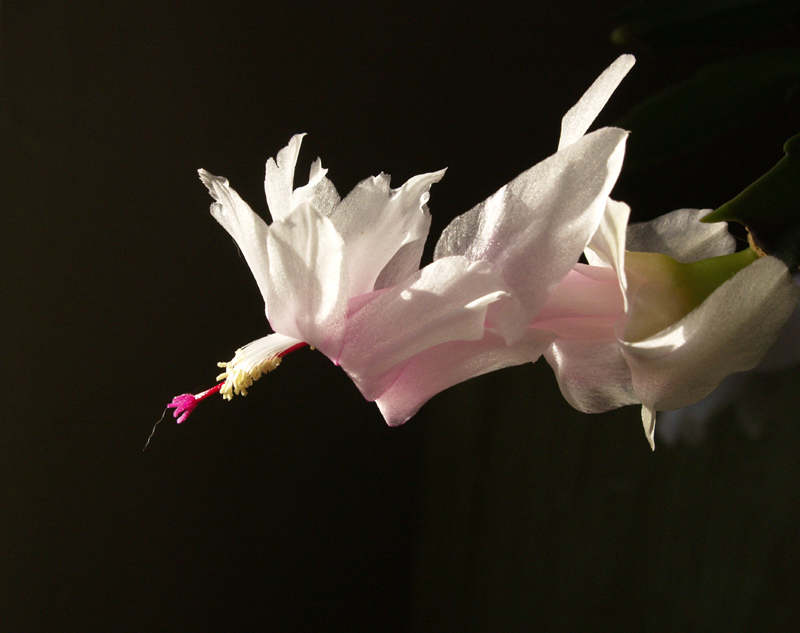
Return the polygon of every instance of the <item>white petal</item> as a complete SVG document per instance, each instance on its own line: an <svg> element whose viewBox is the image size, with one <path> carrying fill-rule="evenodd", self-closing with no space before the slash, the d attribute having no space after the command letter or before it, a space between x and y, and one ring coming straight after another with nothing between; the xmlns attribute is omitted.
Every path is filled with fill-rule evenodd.
<svg viewBox="0 0 800 633"><path fill-rule="evenodd" d="M266 165L265 184L265 192L269 209L274 222L286 217L292 210L291 199L293 189L294 175L298 155L304 134L297 134L292 137L287 146L278 152L276 159L269 158Z"/></svg>
<svg viewBox="0 0 800 633"><path fill-rule="evenodd" d="M764 257L746 267L720 286L699 306L678 322L653 336L638 342L620 341L623 353L632 372L634 388L641 402L652 410L668 410L692 404L709 393L726 375L754 367L774 341L796 306L799 292L784 264L775 258Z"/></svg>
<svg viewBox="0 0 800 633"><path fill-rule="evenodd" d="M420 264L424 249L426 238L422 238L406 244L400 248L382 270L375 282L375 290L378 290L395 286L401 283L406 279L419 270Z"/></svg>
<svg viewBox="0 0 800 633"><path fill-rule="evenodd" d="M339 362L369 399L376 399L389 386L380 381L385 374L404 361L430 347L453 340L480 340L484 334L484 324L487 305L507 295L507 287L488 262L472 262L460 257L439 259L399 285L383 291L349 318L345 343Z"/></svg>
<svg viewBox="0 0 800 633"><path fill-rule="evenodd" d="M608 199L606 209L595 234L584 252L590 264L597 266L609 266L617 273L619 284L626 302L625 308L627 312L627 280L625 269L626 229L631 209L624 203Z"/></svg>
<svg viewBox="0 0 800 633"><path fill-rule="evenodd" d="M305 202L309 202L318 211L324 215L329 216L340 202L340 197L333 183L326 178L327 170L322 167L319 157L310 167L309 183L293 191L291 195L291 206L294 208Z"/></svg>
<svg viewBox="0 0 800 633"><path fill-rule="evenodd" d="M656 411L644 405L642 407L641 413L643 425L646 437L651 448L651 450L655 450L654 435L656 423Z"/></svg>
<svg viewBox="0 0 800 633"><path fill-rule="evenodd" d="M631 209L625 203L608 199L605 211L596 231L585 250L585 255L590 265L611 267L615 270L623 269L624 252L626 248L626 230Z"/></svg>
<svg viewBox="0 0 800 633"><path fill-rule="evenodd" d="M264 299L267 304L269 284L269 264L267 242L268 228L266 224L240 197L228 184L228 180L213 175L202 169L198 171L202 181L217 202L210 207L213 216L235 240L254 276Z"/></svg>
<svg viewBox="0 0 800 633"><path fill-rule="evenodd" d="M640 402L633 389L631 374L615 338L601 340L557 340L545 351L545 358L554 371L564 398L575 408L585 413L597 413Z"/></svg>
<svg viewBox="0 0 800 633"><path fill-rule="evenodd" d="M474 261L485 258L497 267L520 303L507 302L496 319L500 333L511 343L519 339L548 296L576 263L598 226L606 208L606 200L621 168L627 132L614 128L605 128L585 136L570 146L529 169L484 202L452 222L443 233L436 247L434 259L452 255L462 255Z"/></svg>
<svg viewBox="0 0 800 633"><path fill-rule="evenodd" d="M411 358L393 371L391 385L375 400L390 427L402 424L415 414L426 401L439 392L461 382L482 374L523 363L536 361L553 337L545 332L531 333L513 346L508 346L502 337L485 331L483 339L474 341L453 341L430 348Z"/></svg>
<svg viewBox="0 0 800 633"><path fill-rule="evenodd" d="M445 172L441 171L413 177L396 191L389 188L389 176L384 174L362 181L336 208L330 217L345 242L345 257L350 283L349 296L355 296L372 291L379 275L402 246L426 238L431 220L426 204L430 186L441 179Z"/></svg>
<svg viewBox="0 0 800 633"><path fill-rule="evenodd" d="M271 224L268 239L270 256L269 285L270 324L276 332L304 341L316 347L331 358L338 357L347 306L347 279L343 261L343 241L330 220L305 202L283 219Z"/></svg>
<svg viewBox="0 0 800 633"><path fill-rule="evenodd" d="M762 359L755 371L762 373L768 373L785 370L800 363L800 303L795 309L787 323L782 329L777 339ZM796 284L800 281L800 273L795 272L793 276Z"/></svg>
<svg viewBox="0 0 800 633"><path fill-rule="evenodd" d="M622 55L604 71L580 99L576 105L572 107L562 119L561 134L558 149L563 149L576 141L585 134L588 129L622 80L635 63L633 55Z"/></svg>
<svg viewBox="0 0 800 633"><path fill-rule="evenodd" d="M667 214L649 222L630 224L627 231L627 250L642 252L655 252L667 255L680 262L689 263L712 257L730 254L735 251L735 238L727 231L727 223L723 222L706 224L699 221L701 217L707 214L708 210L681 209Z"/></svg>

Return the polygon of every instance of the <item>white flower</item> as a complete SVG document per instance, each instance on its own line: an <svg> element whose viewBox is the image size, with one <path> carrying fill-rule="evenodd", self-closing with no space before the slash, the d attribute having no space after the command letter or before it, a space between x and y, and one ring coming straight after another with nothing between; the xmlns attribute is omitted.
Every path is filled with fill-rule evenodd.
<svg viewBox="0 0 800 633"><path fill-rule="evenodd" d="M486 262L471 262L463 258L449 258L419 270L419 261L431 219L426 204L430 185L442 178L444 171L417 176L395 191L389 188L389 177L383 174L362 182L342 201L317 160L312 166L308 185L292 191L295 165L302 137L298 135L268 164L265 187L273 222L268 227L223 180L201 170L201 178L217 201L211 212L236 240L256 278L265 300L267 317L275 333L240 349L232 361L224 364L222 393L227 397L244 392L261 374L274 368L286 351L308 343L355 375L365 373L365 365L391 366L423 347L457 338L481 337L486 307L506 293L506 284ZM362 322L368 310L376 320L373 332ZM369 349L355 357L349 350L366 345ZM354 341L354 327L359 330Z"/></svg>
<svg viewBox="0 0 800 633"><path fill-rule="evenodd" d="M473 377L506 367L536 361L556 337L552 332L529 327L551 294L571 270L597 229L605 210L608 197L621 169L627 132L616 128L605 128L585 134L597 115L634 63L633 56L623 55L604 71L562 121L558 152L526 171L476 207L454 220L443 233L435 248L434 263L450 257L489 262L508 285L509 293L488 307L483 337L478 340L455 340L427 349L392 369L379 386L386 389L372 395L388 420L406 421L427 399L446 388Z"/></svg>
<svg viewBox="0 0 800 633"><path fill-rule="evenodd" d="M389 425L405 423L432 395L465 379L509 365L536 360L553 339L553 334L527 327L553 291L572 268L602 219L608 195L621 169L626 132L608 127L584 136L586 130L634 61L625 55L607 69L563 120L559 152L528 170L447 228L437 246L434 262L419 271L419 263L430 220L426 205L430 185L442 178L444 171L417 176L395 191L390 189L387 175L364 180L342 201L318 160L312 165L307 185L293 190L294 172L302 136L297 136L267 165L265 188L273 223L268 225L221 179L201 170L201 177L215 199L211 213L235 239L255 277L265 301L267 318L275 333L241 348L231 362L225 363L220 386L197 396L181 395L171 405L184 420L200 399L219 389L227 397L244 392L261 374L274 368L286 353L309 343L345 369L367 399L376 401Z"/></svg>
<svg viewBox="0 0 800 633"><path fill-rule="evenodd" d="M800 363L800 305L798 305L777 338L756 367L748 371L729 375L709 395L692 405L660 414L656 432L659 439L672 446L682 440L693 446L706 438L706 428L713 419L725 410L730 408L732 416L742 431L750 437L757 437L768 419L778 414L774 396L774 389L777 376ZM794 274L795 283L800 282L800 275Z"/></svg>
<svg viewBox="0 0 800 633"><path fill-rule="evenodd" d="M578 264L552 295L532 326L556 333L558 337L544 354L556 373L563 394L573 407L586 412L599 412L629 404L642 403L642 419L649 443L654 446L655 411L680 408L696 402L712 391L726 375L754 367L778 335L798 302L798 291L785 265L773 257L758 258L750 249L733 255L734 243L724 224L701 224L698 219L706 212L685 210L673 212L653 222L630 226L626 232L629 207L610 200L604 219L585 253L591 265Z"/></svg>

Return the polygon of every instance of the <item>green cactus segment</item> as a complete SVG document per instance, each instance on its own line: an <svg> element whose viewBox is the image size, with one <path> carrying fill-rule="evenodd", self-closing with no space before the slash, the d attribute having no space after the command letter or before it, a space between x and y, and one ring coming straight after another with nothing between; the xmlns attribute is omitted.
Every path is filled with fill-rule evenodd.
<svg viewBox="0 0 800 633"><path fill-rule="evenodd" d="M788 140L784 146L785 156L769 171L734 198L703 218L702 222L735 221L747 227L754 244L765 253L779 258L792 270L796 270L800 264L800 134Z"/></svg>

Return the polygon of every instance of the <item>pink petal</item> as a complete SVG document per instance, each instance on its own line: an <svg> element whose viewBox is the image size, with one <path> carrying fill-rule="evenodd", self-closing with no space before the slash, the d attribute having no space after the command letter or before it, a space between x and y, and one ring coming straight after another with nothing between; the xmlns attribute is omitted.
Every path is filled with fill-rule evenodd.
<svg viewBox="0 0 800 633"><path fill-rule="evenodd" d="M507 346L503 338L487 331L481 340L471 341L452 341L427 349L393 370L391 385L375 400L390 427L402 424L415 414L426 401L439 392L468 379L496 370L537 360L552 339L552 335L543 331L533 332L511 346Z"/></svg>
<svg viewBox="0 0 800 633"><path fill-rule="evenodd" d="M453 340L479 340L483 337L486 308L489 304L507 296L505 284L488 262L471 262L459 256L437 260L398 286L383 291L349 318L345 342L339 362L369 399L377 398L386 388L386 374L401 363L427 348Z"/></svg>

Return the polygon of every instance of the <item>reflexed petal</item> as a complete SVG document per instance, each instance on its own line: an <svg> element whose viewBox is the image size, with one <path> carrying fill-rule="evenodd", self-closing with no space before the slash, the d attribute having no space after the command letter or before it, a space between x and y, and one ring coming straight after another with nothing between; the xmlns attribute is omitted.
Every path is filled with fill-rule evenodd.
<svg viewBox="0 0 800 633"><path fill-rule="evenodd" d="M275 331L311 344L330 357L338 356L341 335L347 307L347 279L343 261L343 242L330 220L305 203L294 210L289 216L270 225L268 241L270 257L269 284L270 323Z"/></svg>
<svg viewBox="0 0 800 633"><path fill-rule="evenodd" d="M330 217L345 242L345 260L350 281L349 297L373 291L375 282L381 272L403 245L426 238L430 226L431 218L426 205L430 186L441 179L445 173L441 171L413 177L396 191L389 187L390 178L385 174L362 181L336 208Z"/></svg>
<svg viewBox="0 0 800 633"><path fill-rule="evenodd" d="M585 413L597 413L640 402L633 388L630 370L615 338L608 338L604 340L559 340L550 345L544 356L554 371L562 393L571 406Z"/></svg>
<svg viewBox="0 0 800 633"><path fill-rule="evenodd" d="M469 341L451 341L428 349L413 357L391 372L391 383L375 401L390 427L402 424L415 414L428 399L447 388L471 378L496 370L537 360L552 339L552 334L543 331L533 332L512 346L507 346L503 338L487 331L481 340Z"/></svg>
<svg viewBox="0 0 800 633"><path fill-rule="evenodd" d="M434 259L460 254L474 261L484 259L492 262L512 289L519 303L505 302L492 317L502 335L510 342L518 340L550 294L575 264L596 230L605 211L607 197L617 178L623 159L626 132L615 128L604 128L586 136L525 172L481 204L452 222L445 230L436 247Z"/></svg>
<svg viewBox="0 0 800 633"><path fill-rule="evenodd" d="M276 159L269 158L266 165L265 184L265 192L270 213L274 222L282 219L292 211L291 199L292 195L295 169L298 155L304 134L297 134L292 137L287 146L278 152Z"/></svg>
<svg viewBox="0 0 800 633"><path fill-rule="evenodd" d="M471 262L463 258L454 257L439 260L426 267L400 285L383 291L349 318L344 347L339 362L369 399L377 398L389 386L377 380L392 368L427 348L453 340L479 340L483 337L486 308L489 304L506 296L507 287L487 261Z"/></svg>
<svg viewBox="0 0 800 633"><path fill-rule="evenodd" d="M267 235L269 230L266 224L240 197L236 191L230 188L227 180L213 175L202 169L199 172L201 180L208 189L211 195L217 202L211 205L211 212L213 216L235 240L255 278L266 304L269 286L269 263L267 245Z"/></svg>
<svg viewBox="0 0 800 633"><path fill-rule="evenodd" d="M615 90L634 64L636 59L631 55L627 54L621 56L603 72L581 98L576 105L572 107L562 119L561 134L558 149L560 150L572 144L584 135Z"/></svg>
<svg viewBox="0 0 800 633"><path fill-rule="evenodd" d="M754 367L774 340L796 306L799 292L784 264L775 258L764 257L746 267L716 289L704 302L675 324L653 336L638 342L621 341L622 350L632 373L634 387L641 402L652 410L668 410L692 404L709 393L726 375Z"/></svg>
<svg viewBox="0 0 800 633"><path fill-rule="evenodd" d="M729 254L735 252L735 238L727 231L727 223L723 222L706 224L698 221L710 211L706 210L682 209L664 215L650 222L632 224L628 226L626 250L641 252L655 252L665 254L682 263L694 262L703 259Z"/></svg>

